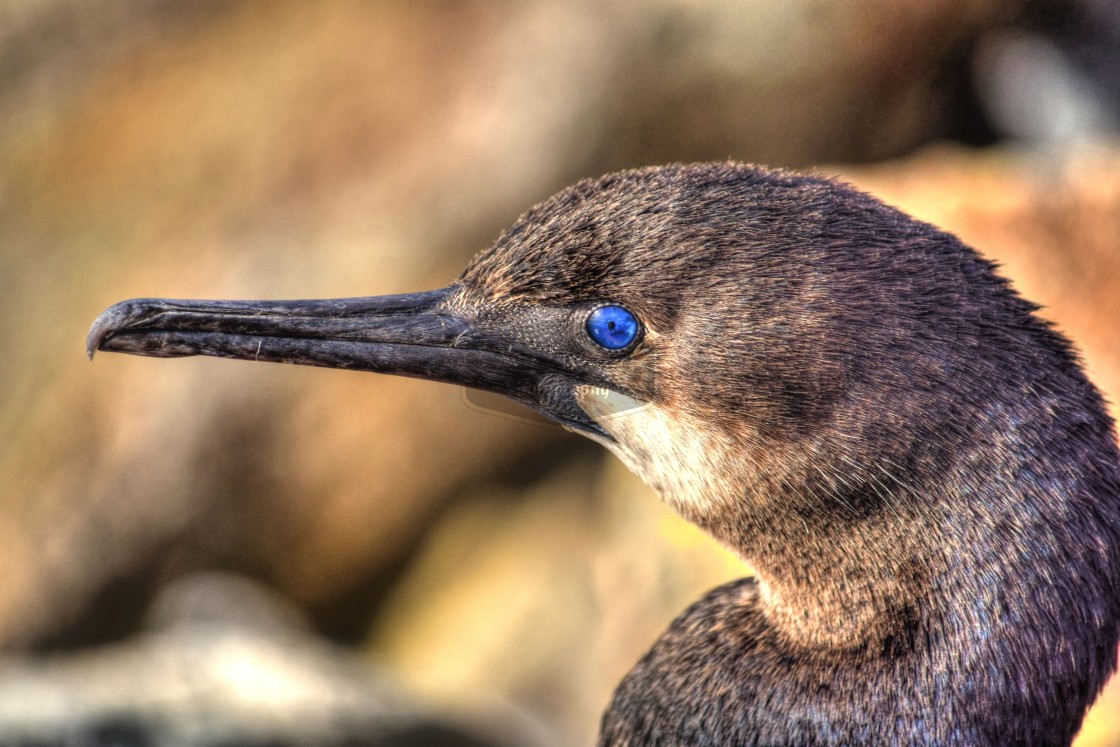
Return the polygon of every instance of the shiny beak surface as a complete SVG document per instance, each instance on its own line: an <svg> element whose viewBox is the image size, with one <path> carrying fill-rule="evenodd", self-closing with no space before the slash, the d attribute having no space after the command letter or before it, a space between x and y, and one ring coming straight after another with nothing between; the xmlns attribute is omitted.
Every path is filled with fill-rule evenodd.
<svg viewBox="0 0 1120 747"><path fill-rule="evenodd" d="M100 350L155 357L210 356L330 367L401 375L466 386L506 395L576 429L599 431L573 403L559 403L542 392L542 380L566 374L561 363L527 347L477 329L471 322L446 309L445 302L457 289L453 287L414 294L342 299L294 301L197 301L162 299L134 299L111 306L94 322L87 339L87 354Z"/></svg>

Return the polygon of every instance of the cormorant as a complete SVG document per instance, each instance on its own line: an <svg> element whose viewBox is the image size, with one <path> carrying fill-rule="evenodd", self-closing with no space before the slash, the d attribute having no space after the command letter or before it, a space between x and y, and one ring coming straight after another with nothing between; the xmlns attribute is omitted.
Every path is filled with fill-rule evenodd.
<svg viewBox="0 0 1120 747"><path fill-rule="evenodd" d="M460 384L506 394L610 448L681 514L742 556L759 574L715 589L683 613L620 684L602 721L601 745L931 745L1068 744L1116 663L1120 604L1120 463L1111 420L1068 343L978 255L958 239L834 180L731 163L636 169L578 183L526 212L444 290L385 297L275 302L132 300L112 306L92 325L87 348L163 357L205 355L370 370Z"/></svg>

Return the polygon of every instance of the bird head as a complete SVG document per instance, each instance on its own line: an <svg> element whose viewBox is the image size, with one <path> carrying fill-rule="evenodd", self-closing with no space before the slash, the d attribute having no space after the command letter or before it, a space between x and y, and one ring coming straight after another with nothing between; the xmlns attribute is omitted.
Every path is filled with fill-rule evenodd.
<svg viewBox="0 0 1120 747"><path fill-rule="evenodd" d="M268 302L137 299L111 306L93 325L87 343L90 354L97 349L161 357L205 355L367 370L453 383L504 394L613 450L681 513L728 542L742 533L744 522L774 512L821 515L815 496L829 493L843 479L874 484L869 460L909 459L911 447L952 418L954 398L935 385L966 372L958 349L971 277L991 275L989 266L951 238L850 188L825 179L727 163L632 170L578 183L529 210L472 262L456 282L441 290L383 297ZM874 510L879 491L869 490L863 508L841 500L824 512Z"/></svg>

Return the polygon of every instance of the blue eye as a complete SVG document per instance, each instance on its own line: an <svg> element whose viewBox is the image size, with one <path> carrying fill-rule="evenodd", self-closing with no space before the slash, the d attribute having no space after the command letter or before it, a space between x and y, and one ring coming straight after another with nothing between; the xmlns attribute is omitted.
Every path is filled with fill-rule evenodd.
<svg viewBox="0 0 1120 747"><path fill-rule="evenodd" d="M607 305L595 309L588 318L586 325L587 333L595 343L609 350L619 350L628 346L638 337L641 327L637 318L626 308L616 305Z"/></svg>

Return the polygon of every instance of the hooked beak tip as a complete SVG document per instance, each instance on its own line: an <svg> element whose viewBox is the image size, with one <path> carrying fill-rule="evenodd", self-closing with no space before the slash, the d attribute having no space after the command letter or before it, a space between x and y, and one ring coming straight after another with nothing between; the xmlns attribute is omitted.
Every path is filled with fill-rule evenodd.
<svg viewBox="0 0 1120 747"><path fill-rule="evenodd" d="M119 315L118 310L121 304L116 304L100 314L91 326L86 338L86 351L88 358L92 360L96 352L104 341L115 329L119 328Z"/></svg>
<svg viewBox="0 0 1120 747"><path fill-rule="evenodd" d="M138 320L152 316L152 312L165 304L161 299L131 299L114 304L100 314L91 326L86 339L86 354L91 361L97 351L104 348L105 343L115 334Z"/></svg>
<svg viewBox="0 0 1120 747"><path fill-rule="evenodd" d="M85 343L85 349L88 359L92 360L106 334L102 320L105 315L101 314L91 327L87 335Z"/></svg>

